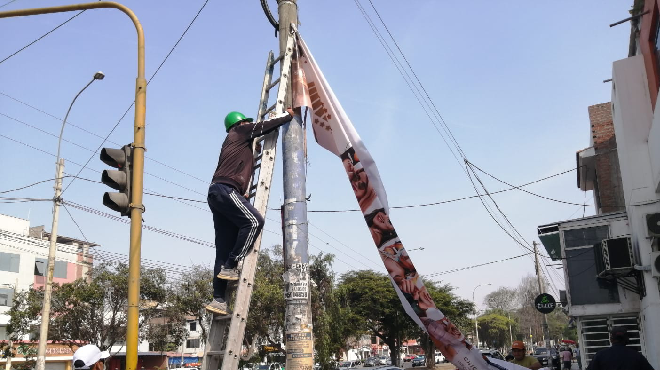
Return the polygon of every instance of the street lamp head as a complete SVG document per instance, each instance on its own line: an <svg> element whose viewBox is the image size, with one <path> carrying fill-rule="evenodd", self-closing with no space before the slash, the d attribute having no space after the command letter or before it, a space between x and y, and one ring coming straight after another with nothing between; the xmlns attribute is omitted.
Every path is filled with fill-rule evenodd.
<svg viewBox="0 0 660 370"><path fill-rule="evenodd" d="M104 79L105 76L103 72L101 71L99 71L95 73L94 78L96 80L100 80Z"/></svg>

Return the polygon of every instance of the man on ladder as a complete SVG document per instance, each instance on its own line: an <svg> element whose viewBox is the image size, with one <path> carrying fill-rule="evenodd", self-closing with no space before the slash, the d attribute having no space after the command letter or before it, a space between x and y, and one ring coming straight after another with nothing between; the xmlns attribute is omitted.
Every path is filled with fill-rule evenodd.
<svg viewBox="0 0 660 370"><path fill-rule="evenodd" d="M294 112L291 108L287 108L287 114L277 118L252 124L252 118L246 118L241 112L229 112L224 121L227 133L220 152L219 161L208 192L208 203L213 215L215 234L216 257L214 267L213 290L213 300L204 307L212 313L223 315L231 315L227 302L226 292L228 281L234 281L239 279L238 263L252 247L264 224L264 218L250 203L246 197L250 180L254 169L253 140L274 130L292 120Z"/></svg>

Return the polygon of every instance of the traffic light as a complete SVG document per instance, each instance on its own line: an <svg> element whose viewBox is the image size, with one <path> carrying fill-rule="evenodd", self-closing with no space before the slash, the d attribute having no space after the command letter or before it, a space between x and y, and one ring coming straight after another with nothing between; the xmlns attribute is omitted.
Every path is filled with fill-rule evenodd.
<svg viewBox="0 0 660 370"><path fill-rule="evenodd" d="M102 174L102 182L112 188L120 192L105 192L103 198L103 204L113 210L121 213L122 216L130 216L131 190L131 182L132 158L133 148L129 145L125 145L121 149L103 148L100 154L100 159L109 166L119 169L117 170L104 170Z"/></svg>

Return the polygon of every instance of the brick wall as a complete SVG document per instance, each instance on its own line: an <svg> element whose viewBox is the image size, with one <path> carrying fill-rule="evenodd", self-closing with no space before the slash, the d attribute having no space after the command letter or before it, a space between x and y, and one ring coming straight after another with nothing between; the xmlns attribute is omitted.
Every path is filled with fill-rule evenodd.
<svg viewBox="0 0 660 370"><path fill-rule="evenodd" d="M621 176L617 153L617 149L616 138L613 123L611 107L611 103L603 103L590 106L588 108L593 146L596 154L595 161L596 181L594 190L597 194L599 213L607 213L625 210Z"/></svg>

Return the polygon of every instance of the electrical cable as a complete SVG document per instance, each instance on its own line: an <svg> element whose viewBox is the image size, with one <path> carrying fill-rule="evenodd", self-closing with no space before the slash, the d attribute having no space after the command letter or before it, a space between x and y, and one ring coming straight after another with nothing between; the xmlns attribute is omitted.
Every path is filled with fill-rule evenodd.
<svg viewBox="0 0 660 370"><path fill-rule="evenodd" d="M13 189L2 191L0 191L0 194L2 194L17 191L32 187L33 186L43 183L47 182L51 182L55 180L56 180L56 178L52 178L52 179L43 180L38 182L33 183L25 186ZM65 177L67 176L63 176L63 178Z"/></svg>
<svg viewBox="0 0 660 370"><path fill-rule="evenodd" d="M0 91L0 95L4 96L8 98L26 106L30 108L54 119L60 122L64 120L56 116L43 110L18 99L12 96ZM209 182L198 177L171 166L167 164L150 157L145 154L145 158L153 162L170 169L174 171L187 176L204 183L208 184ZM80 126L74 124L69 121L65 122L69 126L74 127L90 135L94 136L103 140L103 136L99 135ZM109 140L105 141L118 146L124 145L108 139Z"/></svg>
<svg viewBox="0 0 660 370"><path fill-rule="evenodd" d="M86 11L87 10L82 10L71 17L57 26L25 46L8 56L1 60L0 63L1 64L11 58L42 39L62 26L66 24ZM3 5L3 7L11 3L13 1L10 1L10 2Z"/></svg>
<svg viewBox="0 0 660 370"><path fill-rule="evenodd" d="M2 8L18 0L11 0L6 3L2 5L0 5L0 8Z"/></svg>
<svg viewBox="0 0 660 370"><path fill-rule="evenodd" d="M164 59L160 64L156 70L147 81L147 86L148 86L180 42L196 20L200 14L202 10L207 6L208 0L206 0L193 19L183 32L181 36L174 45ZM128 108L106 136L98 147L79 171L76 175L77 177L105 143L121 122L127 114L133 107L135 105L135 101L133 101ZM70 183L66 186L62 192L63 195L75 180L74 177Z"/></svg>
<svg viewBox="0 0 660 370"><path fill-rule="evenodd" d="M430 203L418 204L414 205L394 206L388 208L395 209L402 209L411 208L432 206L455 202L470 199L478 198L484 195L471 195L473 196L468 196ZM491 194L496 194L510 191L522 187L537 183L562 175L576 170L574 168L555 174L533 181L520 185L516 186L512 186L509 188L491 192ZM355 212L363 212L359 209L348 209L346 210L308 210L308 213L332 213ZM277 210L276 208L271 210Z"/></svg>
<svg viewBox="0 0 660 370"><path fill-rule="evenodd" d="M548 200L556 202L565 204L581 206L585 206L585 204L582 204L564 201L540 195L510 184L507 182L502 180L487 172L470 162L466 160L466 163L470 166L478 170L483 173L499 182L507 185L517 190L519 190L542 199Z"/></svg>
<svg viewBox="0 0 660 370"><path fill-rule="evenodd" d="M269 22L275 29L275 34L277 37L277 33L279 29L279 24L275 19L270 11L269 6L268 8L267 0L260 0L262 8Z"/></svg>
<svg viewBox="0 0 660 370"><path fill-rule="evenodd" d="M499 206L494 200L479 177L473 169L466 165L465 169L459 162L459 166L465 171L468 178L472 184L484 207L493 220L509 237L526 250L530 251L529 244L522 236ZM467 165L467 159L465 154L452 132L442 117L435 104L426 91L401 49L378 12L372 2L370 2L374 11L376 11L381 22L385 27L407 64L415 76L418 83L426 93L426 103L432 105L435 116L438 118L438 122L445 132L455 148ZM388 46L383 45L384 38L374 26L369 16L361 5L359 0L354 0L360 10L386 51L390 55L388 49L391 50ZM504 226L494 215L495 211L491 209L484 200L481 193L477 189L474 179L478 181L497 211L508 226ZM458 162L458 159L442 133L438 128L435 122L431 120L432 125L434 126ZM419 101L421 101L413 89L410 89ZM420 104L427 114L429 114L423 104ZM396 66L397 62L390 56ZM406 77L400 72L405 81ZM511 231L507 230L509 227Z"/></svg>
<svg viewBox="0 0 660 370"><path fill-rule="evenodd" d="M507 258L488 262L482 263L475 265L464 267L438 272L421 275L424 278L443 275L461 271L471 269L488 265L507 261L519 258L529 255L533 253L526 253L523 254Z"/></svg>

